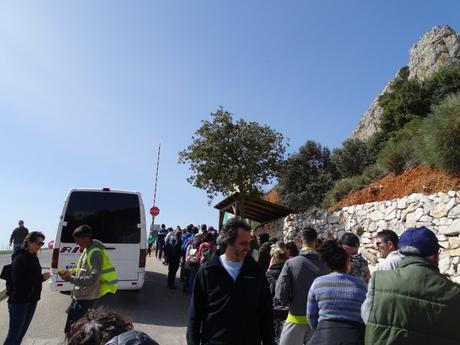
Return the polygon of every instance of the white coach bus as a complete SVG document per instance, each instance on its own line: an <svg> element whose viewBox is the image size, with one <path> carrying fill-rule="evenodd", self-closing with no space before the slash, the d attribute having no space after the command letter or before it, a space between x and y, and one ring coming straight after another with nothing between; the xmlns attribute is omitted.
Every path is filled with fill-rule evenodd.
<svg viewBox="0 0 460 345"><path fill-rule="evenodd" d="M82 249L76 245L72 236L73 231L81 225L88 224L92 229L94 238L99 240L104 244L118 275L118 290L134 290L141 289L144 283L146 252L146 227L144 207L140 193L120 190L112 190L108 188L98 189L76 189L70 190L66 199L55 239L51 265L51 287L58 291L64 292L72 290L73 285L62 280L57 273L59 269L71 269L76 266Z"/></svg>

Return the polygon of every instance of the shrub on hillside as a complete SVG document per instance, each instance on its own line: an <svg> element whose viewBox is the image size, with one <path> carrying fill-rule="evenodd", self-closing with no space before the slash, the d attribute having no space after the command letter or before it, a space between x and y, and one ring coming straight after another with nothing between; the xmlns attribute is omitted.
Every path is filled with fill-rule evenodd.
<svg viewBox="0 0 460 345"><path fill-rule="evenodd" d="M449 65L441 68L430 76L424 83L424 87L431 96L431 104L436 105L440 104L443 99L449 94L458 93L460 90L460 65Z"/></svg>
<svg viewBox="0 0 460 345"><path fill-rule="evenodd" d="M379 179L384 177L386 173L385 169L381 167L382 166L377 163L376 163L369 166L365 169L364 170L362 174L362 179L365 184L369 184Z"/></svg>
<svg viewBox="0 0 460 345"><path fill-rule="evenodd" d="M392 133L389 141L398 142L407 140L411 140L419 135L422 126L424 121L424 118L417 117L417 118L412 119L410 122L406 123L404 127L399 130Z"/></svg>
<svg viewBox="0 0 460 345"><path fill-rule="evenodd" d="M379 131L375 133L368 139L366 143L367 147L367 154L368 160L370 164L374 164L377 161L378 155L383 148L384 148L387 141L388 141L389 135L385 132L381 130L379 130Z"/></svg>
<svg viewBox="0 0 460 345"><path fill-rule="evenodd" d="M349 178L345 178L337 181L333 188L327 192L321 204L322 208L329 208L352 192L358 191L367 185L385 176L385 170L376 163L366 167L361 175Z"/></svg>
<svg viewBox="0 0 460 345"><path fill-rule="evenodd" d="M417 79L407 79L399 77L394 80L391 85L391 91L384 94L379 98L378 102L383 109L381 115L380 128L386 133L391 133L401 129L407 123L417 117L425 117L429 112L431 103L430 94Z"/></svg>
<svg viewBox="0 0 460 345"><path fill-rule="evenodd" d="M401 141L392 140L388 141L386 146L380 153L378 159L379 164L383 167L388 171L393 173L398 174L413 165L417 164L417 159L414 148L414 143L412 139L399 140Z"/></svg>
<svg viewBox="0 0 460 345"><path fill-rule="evenodd" d="M321 204L322 208L329 208L349 194L351 192L360 190L364 185L363 181L361 176L354 176L356 177L347 178L337 181L335 185L332 189L327 192Z"/></svg>
<svg viewBox="0 0 460 345"><path fill-rule="evenodd" d="M422 126L420 134L417 141L417 155L419 159L426 163L437 167L448 172L455 173L460 172L460 94L448 96L437 106L433 108L433 114L426 118Z"/></svg>

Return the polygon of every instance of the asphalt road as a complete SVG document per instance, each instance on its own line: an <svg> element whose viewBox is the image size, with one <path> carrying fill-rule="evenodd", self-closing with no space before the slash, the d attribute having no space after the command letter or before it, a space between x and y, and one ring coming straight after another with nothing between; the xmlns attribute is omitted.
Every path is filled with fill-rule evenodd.
<svg viewBox="0 0 460 345"><path fill-rule="evenodd" d="M115 296L106 299L105 306L123 314L132 320L135 329L144 331L162 345L179 345L186 344L185 337L189 302L183 295L180 290L170 290L166 288L166 281L167 267L162 265L158 260L153 258L147 258L146 279L143 289L139 291L121 291ZM41 299L38 304L34 318L22 344L47 345L63 344L64 338L63 330L66 318L65 310L70 302L70 297L51 290L45 283ZM5 339L8 327L8 313L6 299L0 302L0 343ZM49 266L51 258L51 251L45 251L39 255L42 266ZM3 264L8 263L9 257L0 256L0 268ZM179 280L176 285L180 286Z"/></svg>

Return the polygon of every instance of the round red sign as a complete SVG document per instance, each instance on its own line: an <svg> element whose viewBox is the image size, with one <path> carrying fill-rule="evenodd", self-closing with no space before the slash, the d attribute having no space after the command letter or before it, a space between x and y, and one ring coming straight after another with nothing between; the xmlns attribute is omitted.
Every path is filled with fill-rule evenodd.
<svg viewBox="0 0 460 345"><path fill-rule="evenodd" d="M160 209L158 207L154 206L150 209L150 214L153 216L158 216L160 212Z"/></svg>

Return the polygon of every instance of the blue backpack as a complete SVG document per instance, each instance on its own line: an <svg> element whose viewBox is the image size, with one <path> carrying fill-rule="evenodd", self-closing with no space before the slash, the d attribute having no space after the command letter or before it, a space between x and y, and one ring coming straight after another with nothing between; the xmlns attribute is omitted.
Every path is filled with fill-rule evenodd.
<svg viewBox="0 0 460 345"><path fill-rule="evenodd" d="M182 254L185 254L187 250L188 245L190 244L194 237L193 234L189 233L188 233L184 235L182 239L183 241L182 247L181 248Z"/></svg>

